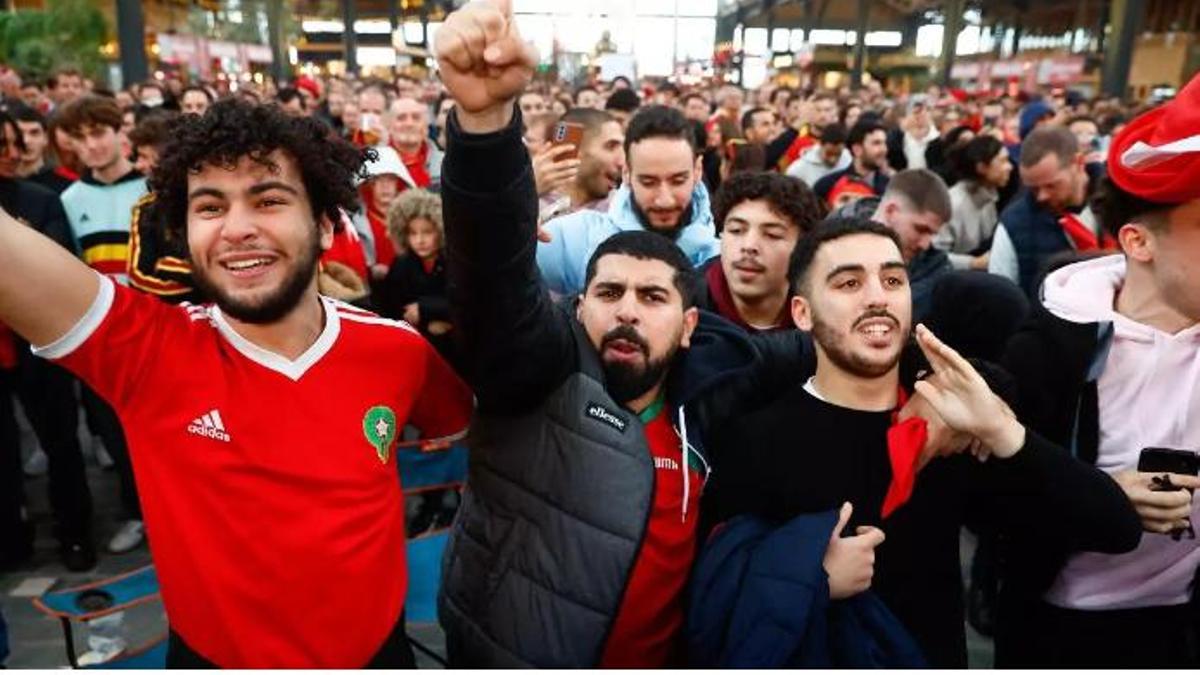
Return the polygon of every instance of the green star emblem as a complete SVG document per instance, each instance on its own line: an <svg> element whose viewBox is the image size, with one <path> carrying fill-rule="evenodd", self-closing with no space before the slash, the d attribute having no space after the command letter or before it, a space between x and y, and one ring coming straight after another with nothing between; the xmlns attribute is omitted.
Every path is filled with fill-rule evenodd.
<svg viewBox="0 0 1200 675"><path fill-rule="evenodd" d="M382 463L387 464L390 448L397 435L397 426L395 413L389 408L385 406L374 406L367 411L363 419L363 432L369 443L375 448L377 456Z"/></svg>

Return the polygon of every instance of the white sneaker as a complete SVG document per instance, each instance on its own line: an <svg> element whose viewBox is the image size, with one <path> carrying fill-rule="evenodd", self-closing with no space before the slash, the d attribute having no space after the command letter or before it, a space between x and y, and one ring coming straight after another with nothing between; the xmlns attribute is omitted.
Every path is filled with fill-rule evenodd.
<svg viewBox="0 0 1200 675"><path fill-rule="evenodd" d="M23 469L25 475L32 477L42 476L46 474L48 470L48 457L44 451L40 447L36 447L24 464Z"/></svg>
<svg viewBox="0 0 1200 675"><path fill-rule="evenodd" d="M145 540L143 520L131 520L123 523L111 540L108 545L108 550L112 553L118 554L128 552L139 546Z"/></svg>
<svg viewBox="0 0 1200 675"><path fill-rule="evenodd" d="M94 436L92 446L98 466L104 469L108 469L114 466L115 462L107 450L99 436Z"/></svg>

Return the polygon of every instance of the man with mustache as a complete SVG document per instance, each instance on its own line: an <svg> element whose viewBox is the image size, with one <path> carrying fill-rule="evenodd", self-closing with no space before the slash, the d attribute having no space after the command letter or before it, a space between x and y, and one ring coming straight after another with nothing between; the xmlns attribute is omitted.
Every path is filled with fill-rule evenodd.
<svg viewBox="0 0 1200 675"><path fill-rule="evenodd" d="M702 181L702 169L692 126L677 109L654 105L641 108L629 122L624 141L625 159L623 185L611 198L607 212L581 211L545 223L545 241L538 246L537 261L544 280L551 291L564 295L580 293L584 286L584 275L588 260L601 242L617 232L630 231L647 231L659 234L679 247L694 267L719 254L719 244L715 235L708 192Z"/></svg>
<svg viewBox="0 0 1200 675"><path fill-rule="evenodd" d="M341 212L355 209L354 177L361 171L363 155L311 117L291 117L278 108L225 99L202 116L182 119L152 176L152 186L174 235L187 239L194 281L216 304L172 306L128 288L90 269L54 243L0 211L0 320L34 344L34 353L70 369L114 407L126 431L170 629L167 665L181 667L412 667L414 659L404 634L403 605L406 593L404 507L393 453L400 428L409 422L429 438L462 432L471 413L471 393L416 330L318 295L316 278L319 253L329 247Z"/></svg>
<svg viewBox="0 0 1200 675"><path fill-rule="evenodd" d="M881 528L887 539L877 547L872 587L913 636L931 667L966 667L959 533L969 515L1005 528L1023 546L1038 550L1049 542L1072 550L1129 551L1138 543L1140 523L1114 480L1025 429L967 362L920 326L917 340L935 374L913 385L913 373L901 373L901 355L910 335L912 302L901 242L894 230L862 218L836 218L823 222L795 248L789 270L795 294L790 309L796 327L812 333L817 352L816 376L798 383L770 404L721 427L709 441L717 457L738 448L739 461L723 464L705 496L705 515L716 523L744 513L782 524L799 515L836 509L847 501L853 507L849 528ZM925 419L933 409L949 428L976 439L972 446L990 460L982 464L966 454L932 460L922 449L926 423L899 408L913 395L924 404L909 409Z"/></svg>
<svg viewBox="0 0 1200 675"><path fill-rule="evenodd" d="M809 187L797 179L771 172L738 173L722 184L714 199L716 220L721 224L721 255L705 264L700 271L705 288L700 297L701 307L717 313L748 331L789 330L794 328L789 311L790 287L788 276L788 261L799 239L816 225L825 214L825 207Z"/></svg>
<svg viewBox="0 0 1200 675"><path fill-rule="evenodd" d="M464 373L476 392L478 411L472 426L468 487L447 549L439 608L452 666L545 667L659 667L682 664L683 595L695 553L699 496L710 469L702 433L776 385L765 381L781 370L763 366L761 378L747 372L769 359L740 330L693 307L693 264L669 238L637 227L598 241L579 276L582 291L569 307L552 305L539 275L536 257L537 194L516 100L538 62L519 36L508 1L475 2L450 16L439 31L436 49L443 80L457 103L450 116L443 188L450 300L462 349ZM696 166L687 137L634 135L669 116L634 118L633 174L649 185L666 169L659 206L675 203L675 192L690 194ZM812 363L804 342L795 332L779 341L788 360ZM677 213L661 217L664 227L677 221Z"/></svg>

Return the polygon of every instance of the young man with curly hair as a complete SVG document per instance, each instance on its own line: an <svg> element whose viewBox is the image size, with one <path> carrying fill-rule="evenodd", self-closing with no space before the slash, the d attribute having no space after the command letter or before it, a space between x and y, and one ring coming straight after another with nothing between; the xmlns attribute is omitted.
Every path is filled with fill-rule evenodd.
<svg viewBox="0 0 1200 675"><path fill-rule="evenodd" d="M291 118L275 107L226 100L179 126L152 178L167 221L188 241L194 280L216 304L171 306L99 276L53 243L0 211L0 320L32 342L36 353L76 373L114 406L126 428L170 630L168 666L285 667L403 666L414 662L403 629L403 602L406 594L404 512L393 452L399 429L409 422L430 438L462 431L471 411L471 393L414 329L318 295L315 277L319 253L330 246L341 209L353 209L362 155L311 118Z"/></svg>
<svg viewBox="0 0 1200 675"><path fill-rule="evenodd" d="M736 174L723 184L714 198L714 218L721 226L721 255L707 263L702 269L705 291L698 299L702 306L751 331L794 329L789 309L788 261L798 241L825 216L825 207L808 186L797 179L775 173L758 172Z"/></svg>

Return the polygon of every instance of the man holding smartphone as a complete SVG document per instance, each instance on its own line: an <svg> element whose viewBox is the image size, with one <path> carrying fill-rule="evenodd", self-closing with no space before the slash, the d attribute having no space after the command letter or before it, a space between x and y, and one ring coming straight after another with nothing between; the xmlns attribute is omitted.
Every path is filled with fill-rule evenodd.
<svg viewBox="0 0 1200 675"><path fill-rule="evenodd" d="M1124 555L1064 554L1059 551L1008 551L997 617L997 663L998 667L1196 667L1200 656L1193 584L1200 561L1200 542L1186 534L1200 512L1191 492L1200 485L1195 473L1195 453L1200 450L1200 266L1200 152L1186 143L1200 130L1200 77L1173 102L1138 117L1115 139L1108 158L1109 177L1101 188L1100 220L1124 252L1064 266L1044 278L1033 323L1010 342L1005 364L1018 380L1021 406L1017 413L1031 428L1074 450L1077 457L1113 474L1140 515L1145 533L1137 550ZM1040 580L1041 595L1013 593L1014 581Z"/></svg>

